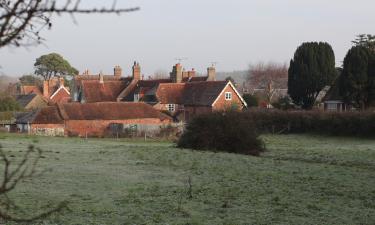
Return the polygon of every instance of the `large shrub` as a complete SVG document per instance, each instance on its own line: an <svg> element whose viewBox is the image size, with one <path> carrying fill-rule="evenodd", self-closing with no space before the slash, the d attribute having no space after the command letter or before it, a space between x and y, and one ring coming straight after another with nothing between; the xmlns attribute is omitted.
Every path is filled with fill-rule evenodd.
<svg viewBox="0 0 375 225"><path fill-rule="evenodd" d="M204 115L194 118L187 126L183 134L178 142L178 147L185 148L189 148L197 150L206 150L219 151L252 155L258 155L264 149L263 144L259 137L252 120L244 118L241 113L231 112L225 113L216 113Z"/></svg>

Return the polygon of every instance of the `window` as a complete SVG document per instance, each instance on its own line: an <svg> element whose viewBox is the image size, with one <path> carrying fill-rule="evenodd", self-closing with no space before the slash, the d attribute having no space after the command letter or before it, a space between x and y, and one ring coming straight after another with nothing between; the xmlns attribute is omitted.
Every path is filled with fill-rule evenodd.
<svg viewBox="0 0 375 225"><path fill-rule="evenodd" d="M327 110L330 111L337 111L337 103L327 103Z"/></svg>
<svg viewBox="0 0 375 225"><path fill-rule="evenodd" d="M175 104L168 104L167 107L168 107L168 111L173 112L175 111Z"/></svg>
<svg viewBox="0 0 375 225"><path fill-rule="evenodd" d="M232 100L232 93L230 92L226 92L225 95L225 100L228 100L226 101Z"/></svg>
<svg viewBox="0 0 375 225"><path fill-rule="evenodd" d="M139 94L134 94L134 102L139 102L140 96Z"/></svg>

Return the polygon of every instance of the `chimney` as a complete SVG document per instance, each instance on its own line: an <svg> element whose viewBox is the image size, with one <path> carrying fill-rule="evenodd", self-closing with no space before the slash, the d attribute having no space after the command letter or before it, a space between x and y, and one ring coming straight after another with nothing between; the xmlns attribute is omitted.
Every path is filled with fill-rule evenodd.
<svg viewBox="0 0 375 225"><path fill-rule="evenodd" d="M188 72L188 77L190 78L195 77L196 73L195 69L193 67L192 70Z"/></svg>
<svg viewBox="0 0 375 225"><path fill-rule="evenodd" d="M141 78L141 69L139 63L138 64L135 60L133 67L132 68L132 75L134 80L140 80Z"/></svg>
<svg viewBox="0 0 375 225"><path fill-rule="evenodd" d="M207 70L207 81L215 81L216 79L216 70L214 66L210 66L212 67L208 67Z"/></svg>
<svg viewBox="0 0 375 225"><path fill-rule="evenodd" d="M182 81L183 74L183 70L181 64L179 63L177 64L173 67L172 73L171 71L170 76L170 77L172 81L172 82L177 83L181 83Z"/></svg>
<svg viewBox="0 0 375 225"><path fill-rule="evenodd" d="M104 78L102 72L102 70L99 74L99 83L104 84Z"/></svg>
<svg viewBox="0 0 375 225"><path fill-rule="evenodd" d="M48 80L44 80L43 83L43 95L44 97L49 98L49 82Z"/></svg>
<svg viewBox="0 0 375 225"><path fill-rule="evenodd" d="M117 65L117 66L114 67L114 76L118 78L122 76L122 68L121 67Z"/></svg>
<svg viewBox="0 0 375 225"><path fill-rule="evenodd" d="M65 81L63 77L60 77L59 80L59 84L60 86L64 86L65 82L64 84Z"/></svg>

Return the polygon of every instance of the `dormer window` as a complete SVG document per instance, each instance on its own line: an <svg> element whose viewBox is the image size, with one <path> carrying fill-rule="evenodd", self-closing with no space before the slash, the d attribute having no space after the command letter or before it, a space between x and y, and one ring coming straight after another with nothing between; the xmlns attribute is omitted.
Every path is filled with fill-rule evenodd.
<svg viewBox="0 0 375 225"><path fill-rule="evenodd" d="M229 101L232 100L232 93L230 92L225 92L225 100Z"/></svg>

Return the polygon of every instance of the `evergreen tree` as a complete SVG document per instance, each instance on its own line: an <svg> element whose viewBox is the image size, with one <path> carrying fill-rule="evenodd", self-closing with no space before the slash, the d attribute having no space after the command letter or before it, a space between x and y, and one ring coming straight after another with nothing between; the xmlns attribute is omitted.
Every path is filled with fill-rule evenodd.
<svg viewBox="0 0 375 225"><path fill-rule="evenodd" d="M370 50L375 52L375 35L367 34L359 34L361 35L357 35L356 39L353 41L351 42L356 46L362 46L368 48Z"/></svg>
<svg viewBox="0 0 375 225"><path fill-rule="evenodd" d="M367 108L371 102L375 99L375 63L375 54L367 47L362 45L358 45L351 48L348 52L344 60L342 76L340 80L340 93L348 104L352 104L356 107L363 109Z"/></svg>
<svg viewBox="0 0 375 225"><path fill-rule="evenodd" d="M35 74L38 75L42 76L44 80L48 80L53 77L56 76L75 75L78 73L77 69L76 69L70 65L71 64L60 55L56 53L49 53L51 54L43 55L36 59L35 65L34 63L35 69Z"/></svg>
<svg viewBox="0 0 375 225"><path fill-rule="evenodd" d="M293 58L290 63L288 74L288 93L295 104L305 109L310 109L312 108L319 93L325 86L332 84L337 75L335 67L335 57L332 48L328 43L319 42L311 42L307 43L303 43L296 51Z"/></svg>

